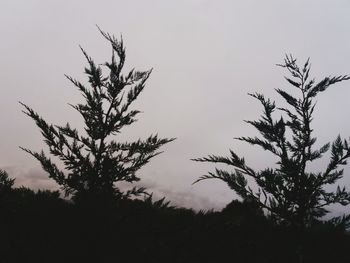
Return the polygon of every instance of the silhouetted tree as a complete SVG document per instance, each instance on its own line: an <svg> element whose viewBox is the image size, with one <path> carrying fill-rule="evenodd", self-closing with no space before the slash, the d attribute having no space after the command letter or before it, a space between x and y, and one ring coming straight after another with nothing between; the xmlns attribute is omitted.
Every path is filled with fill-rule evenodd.
<svg viewBox="0 0 350 263"><path fill-rule="evenodd" d="M5 170L1 170L0 168L0 192L4 191L8 191L9 190L13 187L15 179L10 179L7 172Z"/></svg>
<svg viewBox="0 0 350 263"><path fill-rule="evenodd" d="M323 216L328 212L326 206L333 204L349 205L350 201L350 192L338 186L336 191L327 191L324 186L335 184L343 175L343 170L339 167L345 164L350 155L350 148L347 140L342 140L339 135L332 145L328 143L318 149L314 149L316 138L311 135L313 131L311 127L315 105L315 97L333 84L350 78L347 76L327 77L316 84L314 79L309 79L310 66L309 59L301 69L297 64L293 56L286 56L283 64L279 65L288 70L292 77L285 79L300 92L300 97L296 97L280 89L276 89L277 93L287 102L288 107L276 108L275 102L265 98L261 93L248 94L260 101L264 109L262 116L258 121L246 121L257 129L262 137L240 137L236 139L261 147L265 150L270 152L278 158L277 168L267 168L260 171L256 171L247 165L244 159L239 157L234 151L230 150L230 157L224 157L212 155L207 157L195 159L195 161L227 164L234 167L233 171L218 169L199 178L195 183L202 180L214 178L222 180L241 197L255 202L268 211L277 222L283 222L298 228L308 226L315 220ZM322 172L309 172L307 168L309 163L320 158L331 147L331 157L327 168ZM256 190L248 185L247 180L249 176L256 184ZM282 117L275 119L273 114L276 109L282 113Z"/></svg>
<svg viewBox="0 0 350 263"><path fill-rule="evenodd" d="M85 197L96 197L127 196L144 192L144 188L137 188L124 192L117 187L116 183L121 181L134 182L140 179L135 173L153 157L159 154L158 148L174 139L161 139L156 135L151 135L145 140L138 140L134 142L117 142L110 137L120 133L122 128L135 122L139 110L130 110L130 106L144 89L146 80L150 77L151 71L137 71L133 69L126 75L122 74L125 58L125 49L122 41L98 29L104 38L108 40L112 47L112 56L111 61L102 65L109 71L109 75L104 75L101 67L92 60L82 48L81 49L89 65L85 68L90 88L69 76L65 76L80 90L84 98L84 103L71 106L80 113L85 122L85 129L86 135L82 135L68 123L64 126L50 125L32 109L21 102L25 109L24 113L33 119L40 129L51 154L58 157L64 164L66 171L61 170L44 152L34 152L25 148L21 148L36 158L41 164L43 168L58 184L62 186L66 194L72 194Z"/></svg>

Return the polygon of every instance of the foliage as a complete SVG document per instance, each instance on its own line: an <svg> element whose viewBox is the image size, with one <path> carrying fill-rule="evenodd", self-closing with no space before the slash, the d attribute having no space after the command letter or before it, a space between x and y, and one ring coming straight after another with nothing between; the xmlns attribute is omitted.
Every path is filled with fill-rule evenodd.
<svg viewBox="0 0 350 263"><path fill-rule="evenodd" d="M13 187L15 179L10 179L6 171L0 169L0 191L3 191L11 189Z"/></svg>
<svg viewBox="0 0 350 263"><path fill-rule="evenodd" d="M71 105L84 118L86 135L80 133L68 123L63 126L49 124L30 107L22 103L25 109L24 113L34 120L41 132L49 149L50 154L59 158L65 166L65 171L61 170L44 152L34 152L25 148L21 148L36 158L41 164L44 170L64 189L66 194L73 194L77 197L97 197L126 196L143 193L145 189L136 187L129 191L124 192L115 185L119 181L134 182L141 179L135 174L141 167L148 163L151 158L159 154L158 148L174 139L162 139L155 135L151 135L145 140L138 140L134 142L117 142L110 136L119 134L122 128L132 124L136 121L136 117L139 111L130 109L131 104L136 100L145 87L145 83L151 74L151 70L147 71L137 71L133 69L126 75L121 74L126 56L123 42L99 29L102 35L112 45L112 56L111 61L102 65L109 71L109 75L104 75L101 66L96 64L87 54L84 49L80 48L89 64L85 69L90 87L69 76L65 76L79 89L84 98L84 103Z"/></svg>
<svg viewBox="0 0 350 263"><path fill-rule="evenodd" d="M175 209L175 207L170 205L170 201L166 201L164 197L158 200L156 200L154 201L153 197L153 193L149 195L144 199L144 203L155 209L159 209L163 210L168 209Z"/></svg>
<svg viewBox="0 0 350 263"><path fill-rule="evenodd" d="M224 262L233 257L234 262L297 262L294 251L290 245L298 240L294 232L282 227L277 227L264 218L252 203L234 202L221 212L213 212L199 213L183 208L160 207L156 204L141 200L119 199L116 206L104 207L93 209L81 209L81 206L66 200L57 198L56 192L35 192L28 189L13 188L10 202L4 203L0 197L0 223L1 227L0 244L1 262L127 262ZM328 224L318 224L305 235L305 262L333 262L335 257L338 262L349 262L350 258L348 251L350 237Z"/></svg>
<svg viewBox="0 0 350 263"><path fill-rule="evenodd" d="M281 222L298 227L304 227L309 225L315 220L325 215L329 211L325 208L332 204L348 205L350 201L350 193L343 187L338 186L336 191L327 191L325 187L336 183L343 175L343 171L340 167L346 164L346 160L350 157L350 148L347 140L342 140L339 135L332 144L327 143L318 149L315 149L316 138L312 135L313 131L311 127L315 105L315 97L334 84L350 78L347 76L327 77L317 83L309 78L310 66L309 59L301 69L292 56L286 56L284 63L280 66L288 70L292 77L285 79L300 92L300 97L296 97L281 89L276 89L277 93L285 100L288 106L277 108L274 102L258 93L248 94L261 102L264 110L260 119L256 121L246 121L257 129L262 137L240 137L235 139L246 142L252 145L260 147L278 157L277 168L267 168L260 171L256 171L246 164L245 159L238 156L234 151L230 150L230 157L224 157L213 155L203 158L193 159L196 161L226 164L235 168L233 171L218 169L199 178L196 182L207 179L216 178L223 181L241 197L255 202L268 211L277 222ZM331 147L331 158L325 171L319 172L309 172L307 167L311 162L321 158L323 154L327 152ZM252 178L258 189L254 189L248 185L247 178ZM276 119L273 114L277 110L281 111L282 117Z"/></svg>

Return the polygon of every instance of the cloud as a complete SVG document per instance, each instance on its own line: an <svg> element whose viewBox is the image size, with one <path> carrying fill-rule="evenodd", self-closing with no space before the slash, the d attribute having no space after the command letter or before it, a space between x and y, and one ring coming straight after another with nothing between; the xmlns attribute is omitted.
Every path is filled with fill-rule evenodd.
<svg viewBox="0 0 350 263"><path fill-rule="evenodd" d="M176 191L168 189L162 188L164 189L155 189L155 192L160 194L158 195L161 197L165 195L166 199L170 200L173 205L180 207L191 208L197 211L202 210L220 210L222 205L220 205L216 202L212 201L212 199L205 197L196 195L192 192L190 191L184 192L186 191Z"/></svg>
<svg viewBox="0 0 350 263"><path fill-rule="evenodd" d="M149 193L153 193L154 200L158 200L165 197L168 202L169 200L171 205L179 207L191 208L198 211L201 210L219 210L224 204L219 203L212 200L208 197L199 196L192 192L191 189L180 191L163 186L152 180L148 179L143 179L142 181L133 184L125 182L121 182L117 185L123 190L127 190L134 186L141 187L145 187ZM17 187L24 186L36 190L43 189L52 190L56 190L60 189L53 179L49 178L46 172L39 168L29 168L17 166L4 166L0 168L7 171L10 177L15 179L15 186Z"/></svg>
<svg viewBox="0 0 350 263"><path fill-rule="evenodd" d="M39 168L28 168L17 166L5 166L1 168L6 170L11 178L15 178L15 186L18 187L24 186L34 190L58 190L59 186L55 182L53 179L49 178L46 172Z"/></svg>
<svg viewBox="0 0 350 263"><path fill-rule="evenodd" d="M139 186L146 187L148 192L153 194L153 198L156 200L160 199L164 197L168 201L170 201L170 205L178 207L191 208L197 211L202 210L221 210L226 204L220 202L214 201L208 197L200 196L192 191L190 187L185 190L171 189L173 188L163 186L150 179L146 179L134 185Z"/></svg>

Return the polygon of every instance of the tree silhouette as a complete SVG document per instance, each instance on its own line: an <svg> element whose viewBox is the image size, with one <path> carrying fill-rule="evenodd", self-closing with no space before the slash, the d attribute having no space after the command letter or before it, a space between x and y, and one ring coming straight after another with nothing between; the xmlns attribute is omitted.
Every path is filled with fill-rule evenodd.
<svg viewBox="0 0 350 263"><path fill-rule="evenodd" d="M286 68L292 77L285 79L300 92L300 97L296 97L281 89L276 89L277 93L287 102L288 107L277 108L274 102L258 93L248 94L262 103L264 111L260 119L256 121L246 121L260 132L261 137L240 137L236 139L261 147L265 150L270 152L278 158L277 168L269 168L259 171L254 170L246 164L245 160L230 149L230 157L210 155L204 158L193 159L197 161L227 164L234 167L233 171L218 169L199 178L195 183L202 180L214 178L222 180L241 197L257 203L261 207L269 211L271 216L279 223L285 223L298 228L308 226L315 220L325 215L328 211L326 207L332 204L348 205L350 201L350 192L338 186L335 192L325 190L325 186L335 184L343 175L343 170L339 167L346 164L346 160L350 157L350 148L347 140L342 140L339 135L331 146L329 142L318 149L314 149L316 138L311 135L313 131L311 127L315 105L315 97L334 84L350 78L347 76L327 77L316 84L314 80L309 78L310 66L309 59L301 69L292 56L286 56L281 67ZM310 162L320 158L331 148L331 158L325 171L319 172L309 172L307 168ZM247 180L250 176L256 184L256 189L248 185ZM279 119L275 119L273 114L278 109L282 115Z"/></svg>
<svg viewBox="0 0 350 263"><path fill-rule="evenodd" d="M11 189L12 189L13 185L14 185L15 179L10 179L7 172L4 170L0 169L0 192L7 191Z"/></svg>
<svg viewBox="0 0 350 263"><path fill-rule="evenodd" d="M65 76L79 89L84 98L84 103L71 106L80 113L84 120L86 133L82 135L68 123L64 126L53 125L49 124L30 107L22 103L25 109L23 112L34 120L41 132L49 149L50 154L59 158L65 166L65 170L61 170L44 152L34 152L25 148L21 148L36 158L41 164L43 168L63 189L67 195L72 194L76 197L91 197L96 198L128 196L132 194L139 194L144 192L144 188L135 188L124 192L117 187L116 183L121 181L134 182L140 179L135 173L152 158L160 153L158 149L163 145L175 139L161 139L156 135L151 135L145 140L138 140L134 142L117 142L111 136L120 133L122 128L136 122L135 118L139 111L130 109L131 104L135 101L143 90L152 70L146 71L131 70L126 76L122 74L126 56L123 41L116 38L98 28L103 37L112 45L112 61L102 64L108 71L109 75L104 75L101 66L96 64L81 47L81 50L89 64L84 70L88 77L89 87L69 76Z"/></svg>

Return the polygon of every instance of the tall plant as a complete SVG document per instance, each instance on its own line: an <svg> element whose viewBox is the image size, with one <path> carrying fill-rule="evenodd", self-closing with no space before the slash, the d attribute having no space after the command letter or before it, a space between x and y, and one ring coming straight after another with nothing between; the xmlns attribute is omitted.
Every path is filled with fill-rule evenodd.
<svg viewBox="0 0 350 263"><path fill-rule="evenodd" d="M68 123L63 126L49 124L30 107L22 103L24 107L24 113L34 120L40 130L49 149L50 154L57 157L63 162L65 169L61 170L44 152L34 152L25 148L21 148L36 158L41 164L43 168L64 190L66 194L73 194L77 196L104 197L127 196L142 193L145 189L136 187L131 190L124 192L115 184L122 181L133 183L140 180L136 173L139 169L149 162L151 158L159 154L158 148L174 139L160 138L156 135L151 135L145 140L139 140L132 142L117 142L114 137L119 134L123 128L135 122L138 110L130 109L131 104L135 101L143 90L146 82L152 71L137 71L133 69L126 75L122 74L126 56L123 41L99 29L100 33L110 44L112 48L112 60L102 65L108 72L107 76L103 72L103 68L95 63L82 47L81 50L87 61L85 72L88 78L89 87L69 76L65 76L83 94L84 102L71 106L81 114L85 124L84 132L79 132Z"/></svg>
<svg viewBox="0 0 350 263"><path fill-rule="evenodd" d="M336 191L329 191L325 186L334 184L344 175L341 166L346 165L347 160L350 156L350 149L348 141L341 139L339 135L332 144L328 143L315 150L316 139L313 135L313 131L311 127L315 105L315 98L332 85L350 78L346 76L326 77L317 83L309 78L310 68L309 60L300 68L292 56L286 56L282 65L292 76L286 79L291 86L299 91L299 98L281 89L275 90L286 102L289 107L276 107L275 103L260 93L248 94L257 100L263 105L263 114L258 121L246 121L258 130L260 137L240 137L236 139L262 148L278 157L277 168L268 168L257 171L248 166L244 158L239 157L234 151L230 150L230 157L225 157L213 155L203 158L193 159L196 161L226 164L232 167L231 171L219 169L200 177L196 182L213 178L222 180L242 198L256 203L261 207L269 211L272 216L279 222L283 222L298 227L304 227L309 225L315 220L327 214L327 207L332 204L348 205L350 201L350 193L343 187L337 187ZM307 168L310 163L320 158L331 148L331 157L327 167L324 171L310 172ZM246 178L252 178L257 187L250 187ZM283 116L277 119L274 114L277 109Z"/></svg>

